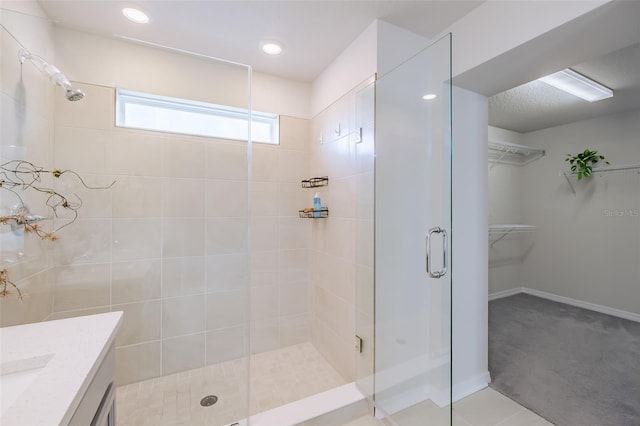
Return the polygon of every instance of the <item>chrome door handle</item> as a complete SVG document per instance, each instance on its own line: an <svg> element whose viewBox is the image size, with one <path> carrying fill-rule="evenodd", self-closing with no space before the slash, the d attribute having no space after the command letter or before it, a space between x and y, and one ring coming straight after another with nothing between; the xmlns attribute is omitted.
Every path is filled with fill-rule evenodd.
<svg viewBox="0 0 640 426"><path fill-rule="evenodd" d="M448 236L445 228L436 227L429 229L426 238L426 271L430 277L437 279L443 277L447 273L448 267ZM443 236L443 268L434 272L431 263L431 246L432 238L433 234L439 234L440 232Z"/></svg>

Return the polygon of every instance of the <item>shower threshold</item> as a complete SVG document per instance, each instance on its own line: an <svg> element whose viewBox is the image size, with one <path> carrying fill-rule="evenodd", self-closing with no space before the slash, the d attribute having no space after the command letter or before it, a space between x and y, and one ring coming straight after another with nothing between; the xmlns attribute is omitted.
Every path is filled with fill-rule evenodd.
<svg viewBox="0 0 640 426"><path fill-rule="evenodd" d="M340 424L349 422L368 413L368 404L363 395L357 388L356 384L352 382L345 385L260 413L250 417L250 426L271 426L275 425L288 426L295 426L311 420L316 424ZM237 426L247 426L246 420L242 420Z"/></svg>

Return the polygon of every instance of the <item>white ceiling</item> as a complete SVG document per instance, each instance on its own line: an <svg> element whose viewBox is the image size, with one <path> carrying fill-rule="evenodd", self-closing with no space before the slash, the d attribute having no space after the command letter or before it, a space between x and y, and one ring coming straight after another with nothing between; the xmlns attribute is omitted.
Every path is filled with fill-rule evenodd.
<svg viewBox="0 0 640 426"><path fill-rule="evenodd" d="M539 81L534 81L506 91L489 98L489 123L493 126L523 133L629 110L640 108L640 43L625 48L582 63L571 68L614 90L613 98L590 103Z"/></svg>
<svg viewBox="0 0 640 426"><path fill-rule="evenodd" d="M484 0L461 1L457 0L433 1L429 0L343 1L292 0L286 1L243 1L137 0L133 3L117 1L39 0L41 5L49 17L62 26L109 36L118 35L195 52L253 66L254 70L306 82L312 81L375 19L381 19L429 38L434 36L481 4ZM132 23L124 18L121 12L122 7L132 4L144 10L151 17L151 23L143 25ZM259 42L264 39L275 39L284 43L284 53L272 58L259 50Z"/></svg>
<svg viewBox="0 0 640 426"><path fill-rule="evenodd" d="M434 36L481 4L484 0L446 0L442 1L420 0L354 0L259 0L255 1L233 0L138 0L134 2L113 0L39 0L41 5L49 17L61 26L109 36L122 36L194 52L250 65L257 71L305 82L313 81L374 19L381 19L429 38ZM573 68L613 89L616 95L611 99L589 103L539 82L528 83L489 98L489 121L491 125L523 133L640 107L640 44L577 65ZM121 13L122 6L137 6L149 14L151 22L145 25L135 24L125 19ZM273 38L285 44L283 55L272 57L260 52L259 41Z"/></svg>

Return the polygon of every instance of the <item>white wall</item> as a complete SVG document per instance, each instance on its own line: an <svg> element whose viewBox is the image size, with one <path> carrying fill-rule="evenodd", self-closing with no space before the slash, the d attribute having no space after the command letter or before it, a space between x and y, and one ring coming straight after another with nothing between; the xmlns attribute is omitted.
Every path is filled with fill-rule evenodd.
<svg viewBox="0 0 640 426"><path fill-rule="evenodd" d="M357 85L376 73L382 76L429 44L429 40L421 36L381 20L376 20L369 25L312 83L311 102L310 111L313 117L329 106Z"/></svg>
<svg viewBox="0 0 640 426"><path fill-rule="evenodd" d="M58 27L56 31L56 43L59 47L59 68L64 69L69 80L114 87L119 87L157 93L160 87L163 95L216 103L247 109L249 95L247 83L248 71L247 67L151 47L117 39L94 35ZM309 118L310 84L298 82L260 73L254 73L252 84L252 106L254 110L304 118Z"/></svg>
<svg viewBox="0 0 640 426"><path fill-rule="evenodd" d="M311 90L311 83L300 82L254 71L252 77L252 109L256 111L275 113L288 116L308 119L312 118L310 106Z"/></svg>
<svg viewBox="0 0 640 426"><path fill-rule="evenodd" d="M564 177L559 176L559 171L567 169L566 154L580 152L586 148L598 150L614 165L640 163L640 146L637 141L640 130L640 110L628 112L533 132L525 135L525 144L546 149L546 156L525 167L523 180L524 218L526 222L537 226L533 248L524 265L524 283L527 287L636 314L640 314L640 261L640 176L634 173L598 175L578 183L575 178L571 179L577 194L572 193Z"/></svg>
<svg viewBox="0 0 640 426"><path fill-rule="evenodd" d="M453 391L454 401L485 387L489 381L488 366L488 335L487 290L488 286L487 265L487 222L488 218L487 197L488 182L487 169L487 101L486 97L454 86L453 97L453 161L452 233L453 339Z"/></svg>
<svg viewBox="0 0 640 426"><path fill-rule="evenodd" d="M377 22L374 21L332 62L312 84L310 113L313 117L344 95L350 90L376 72L377 48L377 37L378 31Z"/></svg>
<svg viewBox="0 0 640 426"><path fill-rule="evenodd" d="M381 20L378 20L377 49L377 72L379 77L384 75L430 44L431 40Z"/></svg>

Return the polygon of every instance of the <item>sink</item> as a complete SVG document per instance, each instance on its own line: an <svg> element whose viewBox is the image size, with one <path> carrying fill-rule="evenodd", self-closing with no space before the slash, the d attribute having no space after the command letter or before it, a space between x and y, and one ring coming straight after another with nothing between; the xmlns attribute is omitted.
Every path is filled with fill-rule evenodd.
<svg viewBox="0 0 640 426"><path fill-rule="evenodd" d="M49 361L53 358L53 353L40 356L0 363L0 417L5 413L26 389L35 381L46 366Z"/></svg>

